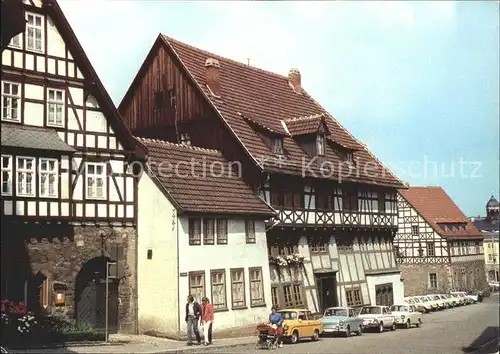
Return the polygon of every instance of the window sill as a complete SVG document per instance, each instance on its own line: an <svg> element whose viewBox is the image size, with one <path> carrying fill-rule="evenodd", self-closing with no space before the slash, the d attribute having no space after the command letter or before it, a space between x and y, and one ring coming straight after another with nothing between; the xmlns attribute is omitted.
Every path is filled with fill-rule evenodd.
<svg viewBox="0 0 500 354"><path fill-rule="evenodd" d="M56 128L65 128L64 124L55 124L47 123L46 125L47 127Z"/></svg>
<svg viewBox="0 0 500 354"><path fill-rule="evenodd" d="M106 197L86 197L86 200L95 201L106 201Z"/></svg>
<svg viewBox="0 0 500 354"><path fill-rule="evenodd" d="M239 306L230 308L233 310L244 310L249 308L245 305L243 306Z"/></svg>
<svg viewBox="0 0 500 354"><path fill-rule="evenodd" d="M42 49L29 48L25 47L27 48L24 50L31 52L37 53L40 54L44 54L44 50Z"/></svg>
<svg viewBox="0 0 500 354"><path fill-rule="evenodd" d="M246 244L256 244L256 241L255 240L249 241L251 240L246 240Z"/></svg>
<svg viewBox="0 0 500 354"><path fill-rule="evenodd" d="M17 193L17 196L22 197L26 197L35 198L35 195L33 194L25 194Z"/></svg>
<svg viewBox="0 0 500 354"><path fill-rule="evenodd" d="M217 245L227 245L227 242L217 242Z"/></svg>
<svg viewBox="0 0 500 354"><path fill-rule="evenodd" d="M266 303L258 303L260 304L255 304L249 306L252 308L266 307L267 306Z"/></svg>
<svg viewBox="0 0 500 354"><path fill-rule="evenodd" d="M201 243L191 243L190 241L189 246L201 246Z"/></svg>
<svg viewBox="0 0 500 354"><path fill-rule="evenodd" d="M214 313L221 312L226 312L230 310L226 307L225 308L221 308L215 309L214 307Z"/></svg>
<svg viewBox="0 0 500 354"><path fill-rule="evenodd" d="M1 120L5 122L12 123L16 123L20 124L21 122L20 118L19 120L16 120L7 118L3 118L2 116Z"/></svg>

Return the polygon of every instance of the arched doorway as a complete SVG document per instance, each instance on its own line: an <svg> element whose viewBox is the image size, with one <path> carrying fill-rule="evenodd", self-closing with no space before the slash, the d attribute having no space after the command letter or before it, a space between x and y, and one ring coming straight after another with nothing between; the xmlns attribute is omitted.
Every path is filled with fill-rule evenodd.
<svg viewBox="0 0 500 354"><path fill-rule="evenodd" d="M109 258L100 256L92 259L86 262L81 269L76 278L75 287L75 297L74 301L77 324L81 326L85 326L90 325L96 328L104 330L105 326L106 300L106 270L107 262L111 261ZM109 288L108 317L108 328L110 333L116 333L118 329L118 280L110 279L108 284Z"/></svg>

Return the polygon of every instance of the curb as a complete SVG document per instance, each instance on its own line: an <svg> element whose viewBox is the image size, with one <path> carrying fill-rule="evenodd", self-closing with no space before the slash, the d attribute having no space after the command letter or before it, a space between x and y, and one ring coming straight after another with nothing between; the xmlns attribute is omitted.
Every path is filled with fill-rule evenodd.
<svg viewBox="0 0 500 354"><path fill-rule="evenodd" d="M251 341L240 341L242 342L229 344L214 345L207 348L204 345L188 347L184 347L175 349L166 349L154 351L152 351L144 354L157 354L177 352L179 353L186 352L191 352L196 351L203 352L205 348L207 349L209 348L213 350L223 349L234 348L251 344L255 341L249 342Z"/></svg>

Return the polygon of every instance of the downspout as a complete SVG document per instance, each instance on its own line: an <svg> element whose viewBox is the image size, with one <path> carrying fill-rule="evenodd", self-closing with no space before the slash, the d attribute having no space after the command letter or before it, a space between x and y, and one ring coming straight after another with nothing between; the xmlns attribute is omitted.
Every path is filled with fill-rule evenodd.
<svg viewBox="0 0 500 354"><path fill-rule="evenodd" d="M179 259L180 254L179 249L179 219L177 209L175 209L176 211L176 232L177 240L176 244L177 250L177 276L178 306L178 324L177 339L181 340L180 339L180 335L181 331L180 332L181 316L181 309L180 302L181 304L180 295L180 267L179 263L180 257Z"/></svg>

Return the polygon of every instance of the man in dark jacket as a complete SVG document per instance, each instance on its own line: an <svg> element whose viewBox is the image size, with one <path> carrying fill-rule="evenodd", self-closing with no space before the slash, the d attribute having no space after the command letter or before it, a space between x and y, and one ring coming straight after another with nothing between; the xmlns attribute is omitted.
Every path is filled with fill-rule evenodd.
<svg viewBox="0 0 500 354"><path fill-rule="evenodd" d="M187 299L186 310L186 315L185 320L187 324L188 345L193 345L193 331L196 338L197 344L199 345L201 344L201 340L198 328L198 324L201 314L202 310L200 304L195 301L192 295L189 295Z"/></svg>

